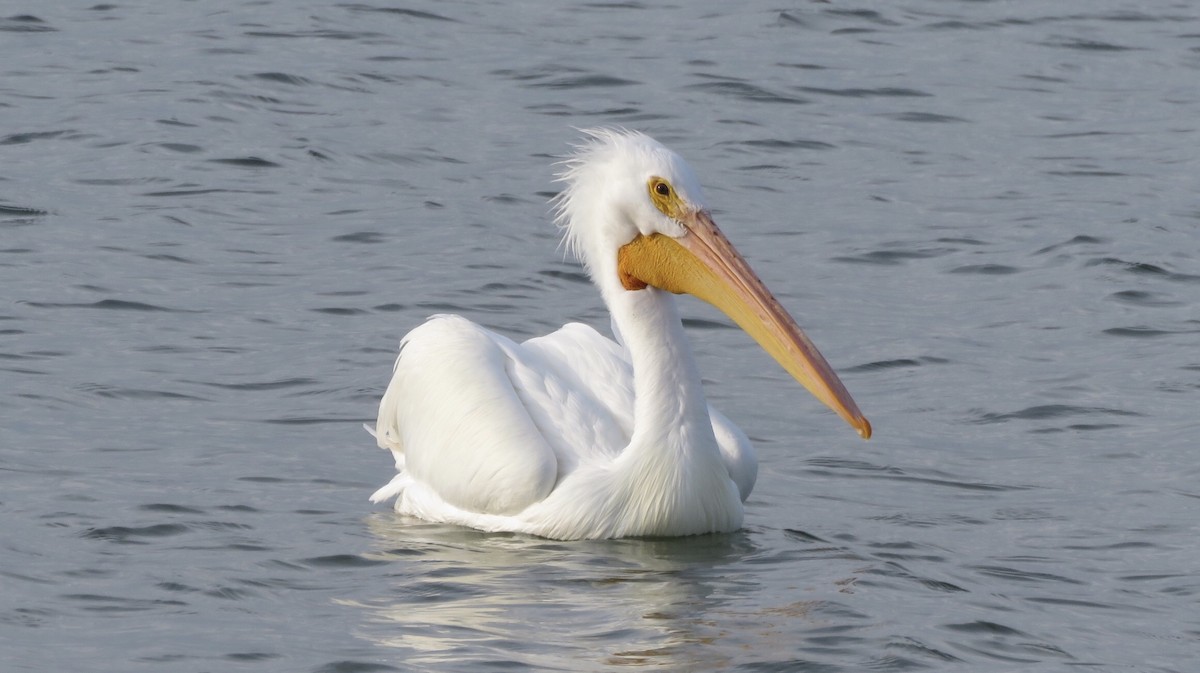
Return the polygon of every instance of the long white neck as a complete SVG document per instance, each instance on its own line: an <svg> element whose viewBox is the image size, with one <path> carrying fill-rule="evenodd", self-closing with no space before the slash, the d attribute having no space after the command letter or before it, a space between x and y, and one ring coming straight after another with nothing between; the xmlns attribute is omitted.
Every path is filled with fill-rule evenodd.
<svg viewBox="0 0 1200 673"><path fill-rule="evenodd" d="M630 442L616 462L617 486L625 511L623 523L639 535L700 533L735 529L741 525L742 509L737 490L724 463L714 435L700 376L672 294L652 288L610 294L608 303L614 321L631 358L634 375L635 400L634 427Z"/></svg>
<svg viewBox="0 0 1200 673"><path fill-rule="evenodd" d="M684 331L674 297L669 293L653 288L637 291L620 291L609 296L609 307L613 320L630 355L634 373L635 399L634 436L658 441L679 439L676 435L682 430L702 436L689 438L701 446L709 445L715 449L715 439L711 439L711 426L699 372L696 366L690 343Z"/></svg>

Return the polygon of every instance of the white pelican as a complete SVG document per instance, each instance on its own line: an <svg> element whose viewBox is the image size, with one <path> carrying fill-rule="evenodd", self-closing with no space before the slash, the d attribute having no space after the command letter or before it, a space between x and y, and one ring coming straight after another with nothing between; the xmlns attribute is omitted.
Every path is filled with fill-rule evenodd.
<svg viewBox="0 0 1200 673"><path fill-rule="evenodd" d="M616 342L579 323L568 324L556 332L518 344L456 315L436 315L404 337L373 433L381 447L392 451L399 474L370 498L374 503L396 498L395 509L402 514L490 531L512 531L559 539L672 536L735 531L743 522L743 503L756 481L757 461L746 435L708 404L673 295L688 292L716 306L753 337L785 370L868 439L872 429L830 366L712 221L691 168L673 152L641 132L593 129L559 176L566 187L555 202L565 239L597 285L611 315Z"/></svg>

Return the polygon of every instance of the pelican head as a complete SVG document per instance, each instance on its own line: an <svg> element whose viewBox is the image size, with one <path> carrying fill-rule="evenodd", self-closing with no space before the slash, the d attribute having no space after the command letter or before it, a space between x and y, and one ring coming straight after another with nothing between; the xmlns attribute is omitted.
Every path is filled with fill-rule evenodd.
<svg viewBox="0 0 1200 673"><path fill-rule="evenodd" d="M721 310L759 343L784 369L867 439L872 428L823 356L723 234L710 216L701 188L691 168L675 153L643 133L609 129L586 130L587 140L566 163L559 179L567 185L557 200L558 218L566 243L585 266L610 307L618 293L652 291L692 294Z"/></svg>

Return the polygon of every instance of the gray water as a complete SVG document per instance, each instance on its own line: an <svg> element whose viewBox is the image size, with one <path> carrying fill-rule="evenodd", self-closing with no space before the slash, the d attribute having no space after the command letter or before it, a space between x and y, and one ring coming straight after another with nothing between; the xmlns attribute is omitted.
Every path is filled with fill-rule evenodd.
<svg viewBox="0 0 1200 673"><path fill-rule="evenodd" d="M0 650L6 671L593 671L625 666L671 671L1194 671L1200 658L1200 464L1195 449L1200 389L1200 10L1193 2L1100 0L733 3L352 3L136 0L112 4L4 2L0 20ZM756 440L762 469L740 533L696 538L565 543L407 521L366 498L393 473L390 459L359 426L373 417L401 335L432 313L455 312L520 339L577 319L607 329L603 306L575 263L564 258L548 214L555 160L595 124L644 129L676 149L698 170L722 227L834 364L877 431L865 444L712 309L691 299L684 307L711 399Z"/></svg>

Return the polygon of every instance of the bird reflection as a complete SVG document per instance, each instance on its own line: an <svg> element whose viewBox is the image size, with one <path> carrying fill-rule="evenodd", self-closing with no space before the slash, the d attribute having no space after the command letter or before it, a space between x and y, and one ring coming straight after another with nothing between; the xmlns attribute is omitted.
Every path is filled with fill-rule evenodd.
<svg viewBox="0 0 1200 673"><path fill-rule="evenodd" d="M372 641L403 651L405 662L434 667L467 662L579 669L581 651L595 657L592 664L648 667L683 671L721 667L705 645L730 637L728 620L714 618L747 595L760 592L755 580L727 578L722 570L759 552L746 532L675 539L626 539L617 541L564 543L515 534L489 534L450 525L400 519L390 514L377 514L366 519L379 547L370 557L395 562L395 582L377 600L359 603L382 628L370 628Z"/></svg>

